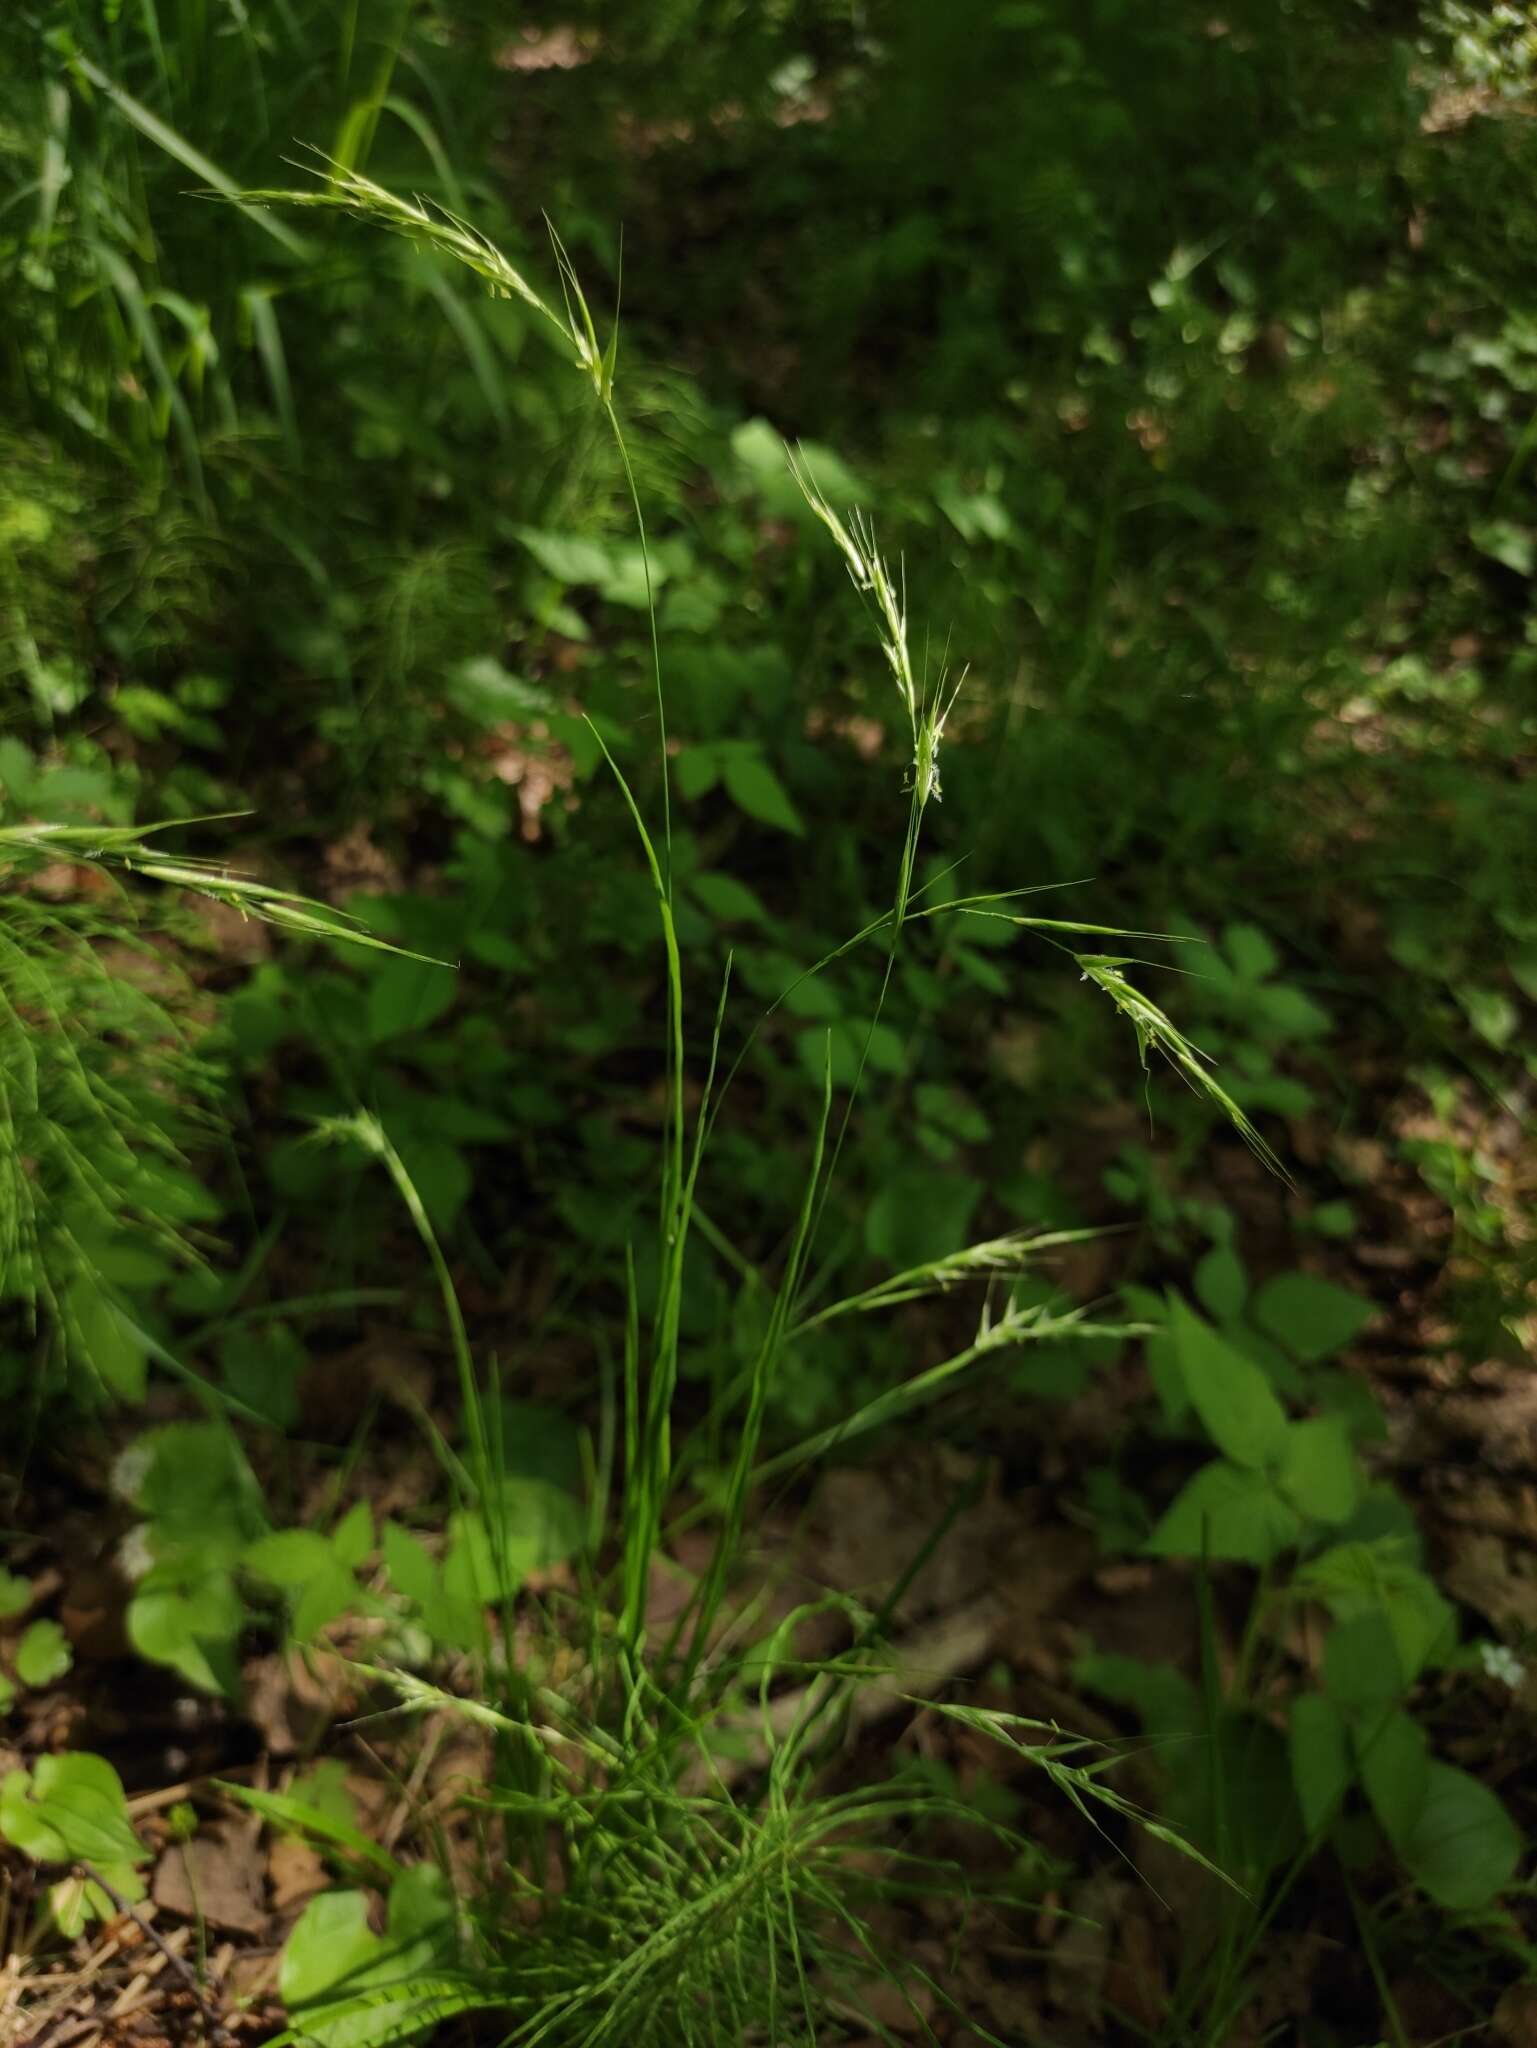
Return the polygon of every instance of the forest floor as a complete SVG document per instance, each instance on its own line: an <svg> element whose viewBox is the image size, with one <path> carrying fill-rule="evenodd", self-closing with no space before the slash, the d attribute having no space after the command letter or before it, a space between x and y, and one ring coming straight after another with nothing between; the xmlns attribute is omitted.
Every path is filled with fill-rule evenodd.
<svg viewBox="0 0 1537 2048"><path fill-rule="evenodd" d="M896 2036L1086 2047L1155 2038L1200 1942L1206 1877L1142 1834L1098 1829L1028 1767L1001 1773L996 1748L912 1701L932 1696L995 1708L1097 1740L1124 1745L1135 1728L1074 1676L1083 1651L1171 1662L1194 1679L1202 1662L1196 1572L1187 1562L1108 1555L1082 1505L1081 1472L1104 1462L1146 1386L1135 1361L1099 1377L1085 1394L1048 1407L982 1398L984 1453L901 1437L880 1461L829 1469L811 1489L759 1501L746 1582L782 1611L823 1588L875 1600L911 1566L919 1540L939 1536L891 1616L893 1678L863 1697L838 1771L852 1780L896 1749L1039 1844L1042 1874L1035 1910L1006 1912L958 1893L926 1892L870 1932L943 1986L949 1998L892 1996L877 2016ZM56 1609L75 1658L66 1677L27 1696L0 1744L5 1770L63 1746L103 1754L122 1774L135 1823L157 1852L148 1902L51 1951L31 1953L32 1864L3 1855L10 1976L0 1980L0 2035L41 2048L173 2048L213 2036L256 2044L279 2030L275 1967L283 1940L306 1901L331 1881L317 1849L233 1804L217 1781L281 1791L303 1772L385 1848L427 1840L467 1875L479 1823L465 1796L488 1776L490 1736L455 1715L390 1712L356 1664L370 1624L339 1622L330 1651L257 1649L244 1661L241 1707L200 1695L130 1654L122 1623L128 1589L113 1563L128 1517L112 1490L110 1443L74 1461L35 1451L16 1510L15 1561ZM1537 1634L1537 1395L1529 1371L1447 1355L1443 1300L1458 1271L1444 1208L1386 1145L1362 1143L1349 1163L1361 1222L1356 1240L1329 1248L1321 1272L1373 1298L1379 1311L1344 1363L1374 1392L1389 1426L1370 1459L1416 1507L1438 1582L1470 1613L1507 1637ZM430 1502L440 1478L417 1421L422 1404L453 1425L449 1362L383 1320L359 1342L314 1359L301 1385L301 1439L319 1447L347 1442L364 1389L381 1404L351 1484L382 1519ZM1344 1890L1312 1866L1254 1954L1233 2043L1291 2038L1304 2019L1352 2042L1376 2040L1383 1999ZM1537 1828L1532 1749L1537 1670L1521 1682L1463 1683L1450 1757L1498 1789L1529 1828ZM1430 1966L1387 1985L1405 2043L1468 2038L1537 2042L1537 1992L1458 1993ZM1215 1153L1218 1191L1256 1245L1285 1233L1285 1191L1236 1146ZM709 1543L701 1527L654 1578L652 1623L665 1626ZM1229 1569L1215 1579L1219 1658L1232 1666L1248 1606ZM1114 1237L1074 1248L1074 1293L1091 1295L1114 1268ZM332 1484L330 1459L289 1470L301 1525ZM1154 1754L1132 1744L1120 1784L1156 1810L1160 1787ZM1319 1656L1306 1624L1291 1618L1282 1650L1302 1669ZM528 1392L558 1392L566 1361L525 1362ZM914 1345L922 1346L933 1305L912 1309ZM190 1801L201 1822L190 1841L177 1820ZM184 1400L164 1392L159 1419L187 1412ZM559 1590L564 1566L528 1591ZM976 1840L937 1845L975 1858ZM1406 1111L1385 1099L1383 1127Z"/></svg>

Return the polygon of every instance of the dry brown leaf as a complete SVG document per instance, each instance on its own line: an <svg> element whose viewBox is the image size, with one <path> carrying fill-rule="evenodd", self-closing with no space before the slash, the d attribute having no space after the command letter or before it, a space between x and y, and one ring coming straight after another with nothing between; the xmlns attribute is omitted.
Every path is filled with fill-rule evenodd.
<svg viewBox="0 0 1537 2048"><path fill-rule="evenodd" d="M152 1888L154 1902L167 1911L223 1929L253 1935L265 1931L269 1915L262 1895L261 1864L243 1829L237 1834L226 1825L215 1823L184 1844L174 1844L164 1852L156 1867Z"/></svg>
<svg viewBox="0 0 1537 2048"><path fill-rule="evenodd" d="M267 1878L273 1910L282 1914L327 1887L328 1880L324 1860L311 1845L295 1836L279 1835L271 1842L267 1857Z"/></svg>

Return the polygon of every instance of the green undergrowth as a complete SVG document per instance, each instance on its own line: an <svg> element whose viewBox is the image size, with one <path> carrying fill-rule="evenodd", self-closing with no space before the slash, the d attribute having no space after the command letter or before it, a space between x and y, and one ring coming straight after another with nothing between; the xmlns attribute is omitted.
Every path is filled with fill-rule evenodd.
<svg viewBox="0 0 1537 2048"><path fill-rule="evenodd" d="M1514 1873L1530 1808L1495 1768L1529 1642L1451 1599L1413 1517L1379 1474L1388 1422L1360 1367L1379 1340L1463 1389L1520 1369L1530 1282L1533 904L1530 55L1513 11L1029 6L572 9L540 31L473 6L114 9L60 0L0 26L4 442L0 492L0 1120L0 1392L29 1418L5 1497L21 1504L53 1432L115 1454L133 1654L233 1703L251 1644L346 1648L370 1712L477 1716L495 1765L465 1811L476 1881L456 1902L427 1833L386 1856L320 1779L265 1817L317 1840L336 1880L292 1937L283 1992L325 2042L362 2048L484 2004L527 2039L824 2038L890 1969L858 1933L895 1900L949 1887L947 1781L839 1776L892 1617L848 1605L841 1653L808 1667L753 1574L755 1508L922 1425L1024 1473L1112 1387L1122 1422L1065 1492L1108 1556L1185 1577L1198 1651L1164 1668L1084 1644L1076 1678L1147 1739L1115 1775L1060 1733L983 1717L1004 1781L1043 1769L1071 1799L1129 1786L1225 1875L1182 1961L1167 2040L1227 2039L1273 1945L1323 1915L1351 1928L1395 2040L1394 1976L1422 1958L1473 2001L1532 1966ZM60 1930L135 1895L142 1858L106 1763L73 1754L7 1782L0 1833L54 1871ZM432 1362L335 1430L316 1422L315 1382L385 1318ZM7 1700L47 1695L70 1651L27 1567L0 1581ZM368 1461L393 1430L431 1445L438 1491L419 1511L375 1514ZM677 1620L649 1626L654 1570L701 1523L719 1533ZM1031 1906L1035 1848L1000 1825L981 1861Z"/></svg>

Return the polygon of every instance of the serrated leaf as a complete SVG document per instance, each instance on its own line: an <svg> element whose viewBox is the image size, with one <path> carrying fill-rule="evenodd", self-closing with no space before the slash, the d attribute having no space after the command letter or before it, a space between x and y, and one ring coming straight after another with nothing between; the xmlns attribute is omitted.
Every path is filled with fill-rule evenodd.
<svg viewBox="0 0 1537 2048"><path fill-rule="evenodd" d="M1177 1297L1171 1301L1169 1330L1181 1374L1194 1407L1214 1445L1235 1463L1257 1469L1273 1466L1284 1456L1288 1431L1286 1415L1262 1371Z"/></svg>
<svg viewBox="0 0 1537 2048"><path fill-rule="evenodd" d="M1364 1297L1307 1274L1296 1273L1277 1276L1260 1287L1250 1310L1257 1325L1305 1364L1315 1362L1346 1346L1375 1315L1375 1305Z"/></svg>
<svg viewBox="0 0 1537 2048"><path fill-rule="evenodd" d="M32 1582L0 1567L0 1619L9 1619L25 1611L32 1601Z"/></svg>
<svg viewBox="0 0 1537 2048"><path fill-rule="evenodd" d="M1144 1547L1148 1554L1193 1557L1201 1556L1264 1565L1298 1540L1302 1526L1300 1518L1265 1476L1219 1459L1211 1462L1194 1475L1160 1519Z"/></svg>

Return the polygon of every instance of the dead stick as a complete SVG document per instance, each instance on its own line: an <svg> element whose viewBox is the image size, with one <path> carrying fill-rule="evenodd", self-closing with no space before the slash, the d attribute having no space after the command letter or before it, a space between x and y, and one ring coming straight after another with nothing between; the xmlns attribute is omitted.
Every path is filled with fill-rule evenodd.
<svg viewBox="0 0 1537 2048"><path fill-rule="evenodd" d="M233 2044L233 2036L223 2025L216 2007L211 2004L197 1975L163 1938L149 1920L140 1916L124 1896L90 1863L80 1860L75 1867L85 1879L99 1887L121 1914L132 1920L184 1982L199 2007L212 2040L220 2044Z"/></svg>

